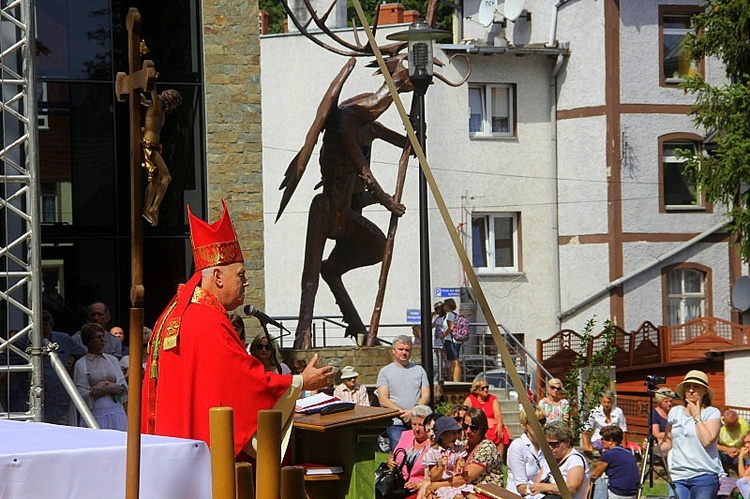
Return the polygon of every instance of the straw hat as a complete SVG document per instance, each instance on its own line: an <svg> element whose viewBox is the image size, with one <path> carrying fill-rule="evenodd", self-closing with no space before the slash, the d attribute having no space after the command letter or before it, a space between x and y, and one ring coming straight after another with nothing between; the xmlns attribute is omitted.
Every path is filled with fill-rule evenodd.
<svg viewBox="0 0 750 499"><path fill-rule="evenodd" d="M342 368L340 377L342 380L345 379L355 378L359 376L359 373L356 372L354 367L350 366L346 366Z"/></svg>
<svg viewBox="0 0 750 499"><path fill-rule="evenodd" d="M679 397L672 390L666 387L662 387L664 388L660 388L654 392L655 395L660 396L671 398L673 399Z"/></svg>
<svg viewBox="0 0 750 499"><path fill-rule="evenodd" d="M693 383L703 385L707 390L707 394L710 400L713 400L714 396L714 390L709 385L707 376L704 372L697 370L690 370L685 376L682 382L679 383L675 388L675 392L679 397L684 399L684 383Z"/></svg>

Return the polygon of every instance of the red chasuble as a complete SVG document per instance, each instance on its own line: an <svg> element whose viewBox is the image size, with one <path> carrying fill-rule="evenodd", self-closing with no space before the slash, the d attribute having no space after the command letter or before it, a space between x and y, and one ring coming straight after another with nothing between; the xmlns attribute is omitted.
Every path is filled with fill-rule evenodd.
<svg viewBox="0 0 750 499"><path fill-rule="evenodd" d="M209 420L209 408L224 406L233 407L234 437L234 452L236 457L257 430L257 411L271 409L291 384L292 376L266 372L260 361L247 353L227 317L227 313L214 295L197 286L201 276L199 271L186 285L180 287L176 296L158 320L150 343L142 394L142 433L197 439L210 443Z"/></svg>

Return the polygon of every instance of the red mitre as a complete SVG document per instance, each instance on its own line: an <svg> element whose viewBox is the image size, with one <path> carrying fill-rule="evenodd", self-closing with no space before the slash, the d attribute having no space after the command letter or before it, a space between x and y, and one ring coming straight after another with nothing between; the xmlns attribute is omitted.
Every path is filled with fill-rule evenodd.
<svg viewBox="0 0 750 499"><path fill-rule="evenodd" d="M219 221L209 224L193 215L189 206L187 207L193 253L196 271L219 265L225 265L245 262L227 208L226 202L222 199L223 213Z"/></svg>

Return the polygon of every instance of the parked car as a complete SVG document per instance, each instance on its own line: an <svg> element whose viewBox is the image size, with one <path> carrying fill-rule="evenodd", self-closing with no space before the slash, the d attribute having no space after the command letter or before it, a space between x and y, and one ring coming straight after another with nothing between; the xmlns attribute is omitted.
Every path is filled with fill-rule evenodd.
<svg viewBox="0 0 750 499"><path fill-rule="evenodd" d="M507 389L509 399L514 400L518 400L518 391L515 387L509 374L505 370L504 368L495 368L480 373L474 378L484 378L491 387L495 389ZM518 374L525 385L521 391L526 392L531 385L531 375L519 370Z"/></svg>
<svg viewBox="0 0 750 499"><path fill-rule="evenodd" d="M496 358L492 356L487 356L474 354L464 355L463 362L463 367L464 379L469 380L473 380L479 374L486 371L497 369L500 367Z"/></svg>

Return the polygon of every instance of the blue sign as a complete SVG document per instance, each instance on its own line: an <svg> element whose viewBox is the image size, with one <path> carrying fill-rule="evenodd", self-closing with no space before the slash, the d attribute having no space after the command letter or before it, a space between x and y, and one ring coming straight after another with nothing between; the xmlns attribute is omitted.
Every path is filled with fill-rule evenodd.
<svg viewBox="0 0 750 499"><path fill-rule="evenodd" d="M441 297L459 297L461 288L455 287L449 288L445 288L436 287L434 290L434 296Z"/></svg>
<svg viewBox="0 0 750 499"><path fill-rule="evenodd" d="M421 314L420 309L407 309L406 314L406 322L409 324L421 324Z"/></svg>

